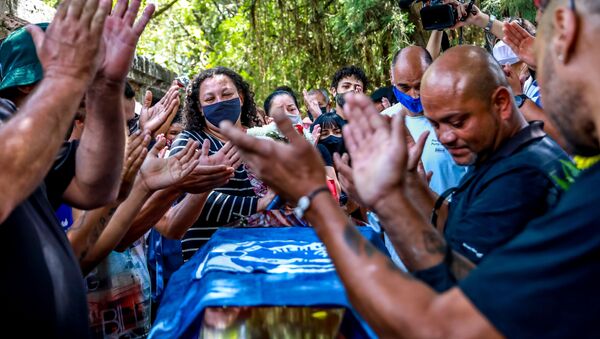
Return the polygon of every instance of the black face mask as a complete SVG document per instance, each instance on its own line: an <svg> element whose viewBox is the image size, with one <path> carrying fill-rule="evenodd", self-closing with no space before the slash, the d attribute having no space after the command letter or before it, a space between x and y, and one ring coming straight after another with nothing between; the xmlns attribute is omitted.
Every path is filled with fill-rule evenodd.
<svg viewBox="0 0 600 339"><path fill-rule="evenodd" d="M345 93L340 93L336 94L335 98L337 105L343 109L344 105L345 105L345 101L344 97Z"/></svg>
<svg viewBox="0 0 600 339"><path fill-rule="evenodd" d="M324 114L328 113L327 108L328 107L320 107L321 113Z"/></svg>
<svg viewBox="0 0 600 339"><path fill-rule="evenodd" d="M339 154L342 155L347 152L346 151L346 150L343 138L331 135L321 140L320 139L319 144L323 145L330 153L333 157L334 152Z"/></svg>

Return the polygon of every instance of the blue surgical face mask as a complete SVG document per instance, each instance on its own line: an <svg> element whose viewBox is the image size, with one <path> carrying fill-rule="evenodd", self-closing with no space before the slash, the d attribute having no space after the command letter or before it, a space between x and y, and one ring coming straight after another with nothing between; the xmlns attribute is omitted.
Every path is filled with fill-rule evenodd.
<svg viewBox="0 0 600 339"><path fill-rule="evenodd" d="M404 93L399 90L393 85L393 91L397 100L405 107L410 111L417 114L421 114L423 112L423 108L420 97L415 99L409 95Z"/></svg>
<svg viewBox="0 0 600 339"><path fill-rule="evenodd" d="M208 122L217 127L218 127L221 122L226 120L231 122L233 124L237 123L241 113L241 102L239 98L235 98L228 100L219 102L211 105L203 106L202 109L205 117Z"/></svg>
<svg viewBox="0 0 600 339"><path fill-rule="evenodd" d="M302 124L302 120L300 116L301 115L286 114L289 119L291 120L294 125Z"/></svg>

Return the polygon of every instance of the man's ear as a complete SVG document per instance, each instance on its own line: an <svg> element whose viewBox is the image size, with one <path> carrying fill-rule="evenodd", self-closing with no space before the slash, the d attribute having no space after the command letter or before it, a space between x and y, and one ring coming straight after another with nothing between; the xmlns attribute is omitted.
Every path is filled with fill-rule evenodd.
<svg viewBox="0 0 600 339"><path fill-rule="evenodd" d="M564 64L568 63L572 57L575 50L576 40L580 29L578 19L575 12L565 7L559 7L554 11L553 22L554 26L553 47L552 51L555 53L555 59Z"/></svg>
<svg viewBox="0 0 600 339"><path fill-rule="evenodd" d="M505 87L499 87L492 96L492 107L494 111L498 112L499 116L502 121L507 121L511 119L514 112L515 103L512 91Z"/></svg>
<svg viewBox="0 0 600 339"><path fill-rule="evenodd" d="M337 96L337 91L335 87L330 87L330 92L335 99L336 94Z"/></svg>

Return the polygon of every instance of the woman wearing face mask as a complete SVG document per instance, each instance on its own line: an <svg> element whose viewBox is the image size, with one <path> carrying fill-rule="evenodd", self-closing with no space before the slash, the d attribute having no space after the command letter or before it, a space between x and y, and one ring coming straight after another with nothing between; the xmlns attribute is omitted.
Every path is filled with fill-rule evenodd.
<svg viewBox="0 0 600 339"><path fill-rule="evenodd" d="M226 145L227 139L220 133L219 124L223 121L229 121L239 128L250 128L261 124L256 111L253 95L248 85L239 74L225 67L215 67L201 72L193 81L188 88L183 116L185 129L173 143L170 156L172 156L184 148L189 139L198 141L200 145L207 139L210 143L210 155L217 153ZM226 185L203 196L199 194L187 194L184 199L167 213L178 224L175 228L181 231L176 237L182 237L182 247L184 260L188 260L210 237L217 227L233 222L243 216L251 215L266 208L274 196L271 192L262 198L256 196L244 166L240 165L235 171L235 175Z"/></svg>
<svg viewBox="0 0 600 339"><path fill-rule="evenodd" d="M268 116L272 116L273 113L278 112L282 112L286 114L290 119L294 125L302 125L302 118L299 110L297 101L295 97L290 93L286 91L280 90L276 90L267 97L264 104L264 110Z"/></svg>

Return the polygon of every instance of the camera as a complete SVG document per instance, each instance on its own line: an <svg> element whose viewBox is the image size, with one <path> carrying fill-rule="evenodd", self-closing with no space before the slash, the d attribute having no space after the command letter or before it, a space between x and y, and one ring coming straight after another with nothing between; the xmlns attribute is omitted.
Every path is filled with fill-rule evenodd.
<svg viewBox="0 0 600 339"><path fill-rule="evenodd" d="M432 0L429 6L425 6L421 9L420 14L423 27L426 30L440 30L452 27L455 25L458 20L458 12L456 8L449 4L443 4L441 0Z"/></svg>
<svg viewBox="0 0 600 339"><path fill-rule="evenodd" d="M455 26L459 20L466 21L466 17L459 19L459 15L457 9L450 4L444 4L442 0L431 0L428 5L425 0L417 0L416 2L423 1L424 4L420 12L421 19L424 30L441 30ZM399 0L398 3L400 8L407 9L416 1L414 0ZM467 9L467 13L471 13L472 8L474 4L474 0L471 0Z"/></svg>

